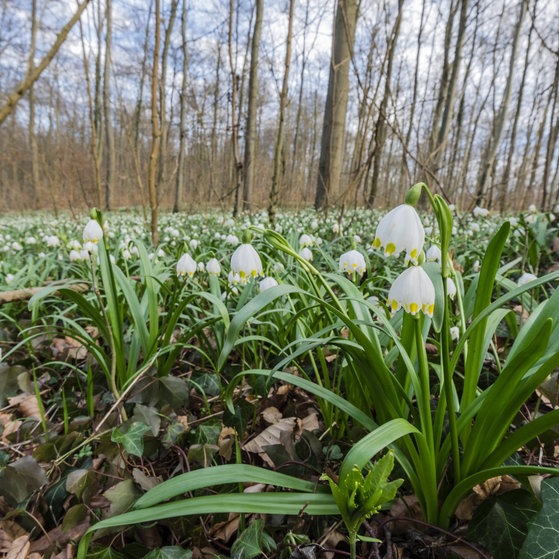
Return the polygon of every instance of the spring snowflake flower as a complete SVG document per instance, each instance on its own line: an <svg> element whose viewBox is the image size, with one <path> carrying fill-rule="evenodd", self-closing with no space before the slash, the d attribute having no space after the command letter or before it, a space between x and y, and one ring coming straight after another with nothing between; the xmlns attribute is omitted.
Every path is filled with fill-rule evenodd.
<svg viewBox="0 0 559 559"><path fill-rule="evenodd" d="M219 261L215 258L211 258L206 264L206 270L208 274L217 276L219 275L221 271L221 267Z"/></svg>
<svg viewBox="0 0 559 559"><path fill-rule="evenodd" d="M522 286L528 283L537 279L537 276L531 273L525 272L518 278L517 283L518 286Z"/></svg>
<svg viewBox="0 0 559 559"><path fill-rule="evenodd" d="M225 242L233 246L237 246L239 244L239 240L237 236L232 234L228 234L225 239Z"/></svg>
<svg viewBox="0 0 559 559"><path fill-rule="evenodd" d="M441 252L440 248L436 245L431 245L427 251L426 250L425 259L428 261L435 261L440 263L441 259Z"/></svg>
<svg viewBox="0 0 559 559"><path fill-rule="evenodd" d="M313 254L311 250L306 246L300 250L299 255L305 260L309 262L313 260Z"/></svg>
<svg viewBox="0 0 559 559"><path fill-rule="evenodd" d="M104 234L103 229L100 225L96 220L90 219L84 228L83 233L83 239L84 243L92 243L96 244L102 239Z"/></svg>
<svg viewBox="0 0 559 559"><path fill-rule="evenodd" d="M410 314L415 315L420 311L431 317L433 316L435 300L435 289L431 280L421 266L411 266L399 275L391 286L388 296L387 304L393 313L402 308Z"/></svg>
<svg viewBox="0 0 559 559"><path fill-rule="evenodd" d="M314 240L310 235L306 234L302 234L299 239L299 246L302 248L311 246L314 244Z"/></svg>
<svg viewBox="0 0 559 559"><path fill-rule="evenodd" d="M489 213L489 210L485 208L482 208L478 206L476 206L473 210L473 216L477 218L478 217L487 217Z"/></svg>
<svg viewBox="0 0 559 559"><path fill-rule="evenodd" d="M355 250L350 250L340 256L339 263L339 269L341 272L352 273L356 273L362 276L366 270L366 265L364 257L359 251Z"/></svg>
<svg viewBox="0 0 559 559"><path fill-rule="evenodd" d="M448 277L446 280L447 295L452 301L455 298L457 290L455 283L452 278Z"/></svg>
<svg viewBox="0 0 559 559"><path fill-rule="evenodd" d="M374 248L383 248L386 256L392 255L397 256L404 250L406 253L405 263L411 262L417 265L419 256L423 248L425 237L425 233L423 225L414 207L408 204L403 204L398 206L386 214L380 221L377 227L373 244Z"/></svg>
<svg viewBox="0 0 559 559"><path fill-rule="evenodd" d="M456 341L459 339L460 335L460 330L458 326L454 326L450 328L450 335L452 340Z"/></svg>
<svg viewBox="0 0 559 559"><path fill-rule="evenodd" d="M262 292L278 285L278 282L272 277L269 276L264 278L259 282L259 291Z"/></svg>
<svg viewBox="0 0 559 559"><path fill-rule="evenodd" d="M263 275L263 268L262 263L257 251L249 243L243 243L236 249L231 257L230 269L233 274L239 276L239 283L246 284L249 278Z"/></svg>
<svg viewBox="0 0 559 559"><path fill-rule="evenodd" d="M188 253L184 253L180 258L176 265L176 272L178 276L183 276L188 275L189 277L193 276L197 269L197 263Z"/></svg>

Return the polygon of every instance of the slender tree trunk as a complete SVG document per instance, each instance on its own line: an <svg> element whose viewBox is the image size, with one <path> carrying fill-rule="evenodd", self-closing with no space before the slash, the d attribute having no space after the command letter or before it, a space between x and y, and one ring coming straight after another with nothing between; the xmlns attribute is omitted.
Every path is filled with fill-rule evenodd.
<svg viewBox="0 0 559 559"><path fill-rule="evenodd" d="M32 179L30 200L32 200L32 207L38 207L40 196L39 152L35 126L35 103L34 86L29 87L29 142L31 154ZM27 74L31 74L35 65L34 60L36 48L37 22L37 0L32 0L31 33L31 40Z"/></svg>
<svg viewBox="0 0 559 559"><path fill-rule="evenodd" d="M110 84L112 47L112 0L106 0L106 10L105 14L106 24L105 55L103 77L103 107L106 153L105 172L105 209L111 209L112 205L113 178L115 171L115 147L114 132L112 124Z"/></svg>
<svg viewBox="0 0 559 559"><path fill-rule="evenodd" d="M179 137L178 157L173 212L179 212L182 208L182 200L185 182L185 171L184 167L185 163L186 135L187 89L188 57L186 30L187 32L187 0L183 0L181 16L181 31L182 53L182 77L180 95ZM210 167L213 162L210 161Z"/></svg>
<svg viewBox="0 0 559 559"><path fill-rule="evenodd" d="M512 47L510 56L508 77L503 97L496 119L494 126L494 132L491 137L486 152L477 186L476 200L476 205L479 205L485 198L488 183L493 170L498 148L500 143L504 128L511 96L512 88L514 77L514 69L516 61L516 54L522 25L525 13L526 13L528 0L523 0L521 3L519 16L514 31Z"/></svg>
<svg viewBox="0 0 559 559"><path fill-rule="evenodd" d="M275 220L275 215L279 197L280 187L283 177L281 161L283 149L284 137L285 111L287 105L288 95L288 83L291 60L291 49L293 25L293 17L295 0L290 0L289 5L288 26L286 42L286 52L284 68L284 73L280 95L279 116L278 114L279 121L277 135L274 149L272 181L269 196L268 214L270 223L273 224Z"/></svg>
<svg viewBox="0 0 559 559"><path fill-rule="evenodd" d="M340 183L342 168L344 148L346 114L349 91L349 67L353 49L358 13L357 0L339 0L336 11L328 89L323 122L320 157L318 170L317 187L314 205L316 209L323 209L338 201L340 193Z"/></svg>
<svg viewBox="0 0 559 559"><path fill-rule="evenodd" d="M377 193L380 174L380 166L382 159L384 146L386 139L386 113L391 92L391 87L392 69L395 49L398 37L402 15L403 0L398 0L398 11L396 18L387 47L386 63L385 84L383 96L380 106L374 134L374 144L372 149L373 159L373 164L371 182L367 202L369 208L374 207L375 198Z"/></svg>
<svg viewBox="0 0 559 559"><path fill-rule="evenodd" d="M256 158L257 130L256 124L257 118L258 88L258 63L262 25L264 4L263 0L256 0L255 6L256 10L255 22L251 44L251 49L248 90L248 106L246 122L246 137L245 142L244 165L243 197L242 208L245 211L249 210L253 201Z"/></svg>
<svg viewBox="0 0 559 559"><path fill-rule="evenodd" d="M166 191L168 177L167 166L168 156L167 152L168 140L168 127L166 86L167 78L167 65L171 39L177 12L178 0L171 0L169 19L165 32L161 57L161 70L159 82L159 110L160 142L158 174L158 191L160 197L162 191Z"/></svg>
<svg viewBox="0 0 559 559"><path fill-rule="evenodd" d="M230 0L229 7L228 45L231 79L230 105L231 107L231 141L233 184L233 189L235 198L233 215L236 216L239 210L239 197L242 181L242 164L240 160L239 151L238 125L237 114L237 97L240 78L237 73L236 63L233 52L233 23L235 14L234 5L234 0Z"/></svg>
<svg viewBox="0 0 559 559"><path fill-rule="evenodd" d="M152 136L152 146L149 163L149 181L148 185L150 201L151 219L151 237L154 245L158 245L158 229L159 207L158 195L156 182L157 176L157 168L159 156L161 132L159 125L158 102L159 80L159 58L161 17L160 6L160 0L155 0L155 18L154 45L151 88L151 114Z"/></svg>

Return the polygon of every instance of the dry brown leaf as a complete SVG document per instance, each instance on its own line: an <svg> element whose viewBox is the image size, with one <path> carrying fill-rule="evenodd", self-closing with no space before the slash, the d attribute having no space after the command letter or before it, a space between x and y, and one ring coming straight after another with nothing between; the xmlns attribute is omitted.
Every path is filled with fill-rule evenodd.
<svg viewBox="0 0 559 559"><path fill-rule="evenodd" d="M73 540L77 540L81 538L90 525L90 519L86 519L65 532L60 526L55 528L45 535L31 543L31 551L39 553L48 550L52 545L54 541L58 547L64 546L69 542Z"/></svg>
<svg viewBox="0 0 559 559"><path fill-rule="evenodd" d="M267 423L271 424L279 422L282 419L283 415L276 406L271 406L264 409L261 413L263 420Z"/></svg>
<svg viewBox="0 0 559 559"><path fill-rule="evenodd" d="M41 414L39 405L35 394L21 394L13 397L8 398L9 405L17 408L24 416L34 418L41 421Z"/></svg>
<svg viewBox="0 0 559 559"><path fill-rule="evenodd" d="M0 553L7 553L11 548L14 541L18 538L23 536L27 536L27 532L18 524L12 521L4 520L0 522Z"/></svg>
<svg viewBox="0 0 559 559"><path fill-rule="evenodd" d="M217 445L219 448L219 454L228 461L229 461L232 455L235 439L236 432L234 428L230 427L224 427L221 431L219 435Z"/></svg>
<svg viewBox="0 0 559 559"><path fill-rule="evenodd" d="M29 559L43 559L43 556L38 553L32 553L26 558Z"/></svg>
<svg viewBox="0 0 559 559"><path fill-rule="evenodd" d="M267 454L265 450L265 446L284 444L286 434L291 438L296 424L296 418L292 417L282 419L278 422L269 426L256 436L243 445L243 450L250 452L259 454L262 459L270 466L274 468L274 463Z"/></svg>
<svg viewBox="0 0 559 559"><path fill-rule="evenodd" d="M30 547L29 536L27 535L22 535L14 540L11 545L6 554L5 559L27 559Z"/></svg>
<svg viewBox="0 0 559 559"><path fill-rule="evenodd" d="M228 542L234 534L238 531L240 520L240 515L237 513L231 513L227 521L217 523L211 528L210 533L214 538L220 540L224 542Z"/></svg>

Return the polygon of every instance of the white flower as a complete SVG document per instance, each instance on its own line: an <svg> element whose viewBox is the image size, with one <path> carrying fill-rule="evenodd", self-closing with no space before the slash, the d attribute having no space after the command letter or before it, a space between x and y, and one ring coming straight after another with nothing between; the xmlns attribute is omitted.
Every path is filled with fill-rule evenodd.
<svg viewBox="0 0 559 559"><path fill-rule="evenodd" d="M460 330L458 326L454 326L450 328L450 335L452 340L456 341L459 339L460 335Z"/></svg>
<svg viewBox="0 0 559 559"><path fill-rule="evenodd" d="M532 281L537 279L537 276L531 273L525 272L518 278L517 283L518 286L522 286Z"/></svg>
<svg viewBox="0 0 559 559"><path fill-rule="evenodd" d="M184 253L180 258L176 265L176 272L178 276L183 276L187 275L192 278L197 269L197 264L193 258L187 253Z"/></svg>
<svg viewBox="0 0 559 559"><path fill-rule="evenodd" d="M440 262L441 260L441 252L440 248L436 245L431 245L427 251L426 250L425 259L428 261L435 261Z"/></svg>
<svg viewBox="0 0 559 559"><path fill-rule="evenodd" d="M313 254L311 250L306 246L300 250L299 255L305 260L310 262L313 258Z"/></svg>
<svg viewBox="0 0 559 559"><path fill-rule="evenodd" d="M200 244L200 241L197 239L192 239L189 241L189 245L192 250L196 250Z"/></svg>
<svg viewBox="0 0 559 559"><path fill-rule="evenodd" d="M98 243L103 237L103 229L96 220L90 219L84 228L83 233L83 239L84 243Z"/></svg>
<svg viewBox="0 0 559 559"><path fill-rule="evenodd" d="M243 243L236 249L231 257L230 269L232 273L238 275L240 283L245 284L249 278L263 275L263 266L259 255L252 245L247 243Z"/></svg>
<svg viewBox="0 0 559 559"><path fill-rule="evenodd" d="M262 292L278 285L278 282L272 277L268 276L263 279L259 282L259 288L260 292Z"/></svg>
<svg viewBox="0 0 559 559"><path fill-rule="evenodd" d="M55 235L46 235L44 239L48 247L56 247L60 245L60 241L58 237Z"/></svg>
<svg viewBox="0 0 559 559"><path fill-rule="evenodd" d="M78 241L74 239L73 239L69 241L67 246L69 249L80 250L81 248L81 243Z"/></svg>
<svg viewBox="0 0 559 559"><path fill-rule="evenodd" d="M411 260L414 264L418 264L418 258L423 248L425 233L422 223L415 209L410 205L406 204L402 204L389 212L382 218L377 227L373 244L374 248L383 248L386 256L392 255L397 256L403 251L406 251L406 263Z"/></svg>
<svg viewBox="0 0 559 559"><path fill-rule="evenodd" d="M537 208L535 204L530 204L528 208L528 211L531 213L537 213Z"/></svg>
<svg viewBox="0 0 559 559"><path fill-rule="evenodd" d="M124 248L122 251L122 257L126 260L130 260L132 256L132 255L129 249L128 248Z"/></svg>
<svg viewBox="0 0 559 559"><path fill-rule="evenodd" d="M411 266L399 275L392 285L389 291L387 303L393 313L402 307L407 312L415 316L420 311L431 317L434 311L435 297L435 289L431 280L421 266Z"/></svg>
<svg viewBox="0 0 559 559"><path fill-rule="evenodd" d="M36 238L32 236L30 236L26 238L24 242L26 243L24 244L33 245L37 243L37 242Z"/></svg>
<svg viewBox="0 0 559 559"><path fill-rule="evenodd" d="M489 214L489 210L485 208L482 208L478 206L477 206L473 209L473 213L472 211L474 217L485 217Z"/></svg>
<svg viewBox="0 0 559 559"><path fill-rule="evenodd" d="M306 247L311 246L314 244L314 240L310 235L306 234L302 234L299 239L299 246L302 248Z"/></svg>
<svg viewBox="0 0 559 559"><path fill-rule="evenodd" d="M448 277L446 280L447 296L452 300L455 298L457 290L455 283L452 278Z"/></svg>
<svg viewBox="0 0 559 559"><path fill-rule="evenodd" d="M340 256L339 263L339 269L341 272L354 273L358 273L361 277L366 270L366 265L364 257L359 251L355 250L350 250Z"/></svg>
<svg viewBox="0 0 559 559"><path fill-rule="evenodd" d="M229 244L233 246L237 246L239 244L239 240L237 236L232 234L230 234L226 236L225 241L228 245Z"/></svg>
<svg viewBox="0 0 559 559"><path fill-rule="evenodd" d="M206 271L211 275L219 275L221 271L221 267L219 262L216 258L212 258L207 262L206 267Z"/></svg>
<svg viewBox="0 0 559 559"><path fill-rule="evenodd" d="M480 230L480 226L479 224L474 222L470 224L470 231L473 232L479 232Z"/></svg>
<svg viewBox="0 0 559 559"><path fill-rule="evenodd" d="M7 284L9 284L13 282L15 278L15 275L10 273L9 273L7 275L6 273L5 282Z"/></svg>
<svg viewBox="0 0 559 559"><path fill-rule="evenodd" d="M83 256L81 252L75 249L72 249L69 254L69 260L72 262L79 261L83 259ZM86 254L86 259L87 257L87 252Z"/></svg>
<svg viewBox="0 0 559 559"><path fill-rule="evenodd" d="M83 250L87 252L89 254L97 254L98 250L98 247L96 243L92 241L85 241L84 243Z"/></svg>
<svg viewBox="0 0 559 559"><path fill-rule="evenodd" d="M201 261L197 263L197 268L199 272L203 272L205 270L205 266L204 262Z"/></svg>

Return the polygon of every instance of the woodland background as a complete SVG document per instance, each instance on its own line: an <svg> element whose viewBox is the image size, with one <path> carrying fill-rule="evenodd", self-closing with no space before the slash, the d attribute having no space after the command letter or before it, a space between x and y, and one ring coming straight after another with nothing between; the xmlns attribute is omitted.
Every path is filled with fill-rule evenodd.
<svg viewBox="0 0 559 559"><path fill-rule="evenodd" d="M559 203L559 6L555 0L87 0L1 0L0 7L0 201L3 210L118 208L138 206L176 210L217 207L238 212L267 208L272 216L277 207L386 206L399 202L410 185L422 179L465 211L477 205L510 212L535 204L540 210L551 210ZM58 35L67 24L67 38Z"/></svg>

